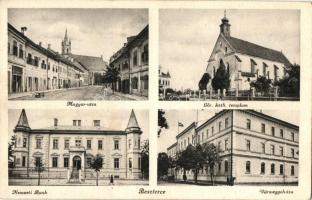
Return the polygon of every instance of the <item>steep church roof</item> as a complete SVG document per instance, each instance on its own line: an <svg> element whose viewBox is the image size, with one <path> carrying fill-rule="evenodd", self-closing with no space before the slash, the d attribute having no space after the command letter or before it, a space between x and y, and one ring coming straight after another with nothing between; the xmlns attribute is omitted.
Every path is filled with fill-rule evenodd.
<svg viewBox="0 0 312 200"><path fill-rule="evenodd" d="M70 54L69 56L73 58L82 65L88 70L91 71L105 71L108 65L107 62L103 61L104 60L100 57L96 57L83 55Z"/></svg>
<svg viewBox="0 0 312 200"><path fill-rule="evenodd" d="M16 131L23 130L30 130L30 128L26 114L25 109L22 109L22 111L19 118L17 125L16 124L15 129Z"/></svg>
<svg viewBox="0 0 312 200"><path fill-rule="evenodd" d="M291 65L289 61L282 52L278 51L268 48L262 46L243 40L234 37L228 36L230 37L225 37L229 44L234 48L236 52L249 55L254 56L273 61L283 63L288 66Z"/></svg>
<svg viewBox="0 0 312 200"><path fill-rule="evenodd" d="M129 120L127 127L128 128L139 128L139 127L135 114L133 110L132 109Z"/></svg>

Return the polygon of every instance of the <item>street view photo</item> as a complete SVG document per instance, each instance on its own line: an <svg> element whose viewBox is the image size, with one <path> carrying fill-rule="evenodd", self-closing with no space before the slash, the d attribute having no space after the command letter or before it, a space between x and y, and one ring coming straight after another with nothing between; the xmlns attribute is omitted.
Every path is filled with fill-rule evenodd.
<svg viewBox="0 0 312 200"><path fill-rule="evenodd" d="M26 8L20 9L10 8L8 12L8 96L9 100L129 100L148 100L149 62L149 51L148 40L149 36L148 25L148 9L30 9Z"/></svg>
<svg viewBox="0 0 312 200"><path fill-rule="evenodd" d="M50 186L54 185L75 186L88 185L92 186L115 185L149 185L149 144L148 135L149 129L148 110L108 110L102 109L97 112L90 110L70 110L58 109L54 110L34 109L9 109L8 173L9 179L8 178L9 185L35 186L39 185Z"/></svg>
<svg viewBox="0 0 312 200"><path fill-rule="evenodd" d="M158 185L199 185L210 186L227 185L231 186L238 185L262 186L273 185L287 185L298 186L299 161L299 110L293 110L180 110L169 110L158 110L158 167L157 171Z"/></svg>
<svg viewBox="0 0 312 200"><path fill-rule="evenodd" d="M237 9L233 10L193 9L161 9L159 13L159 95L159 100L182 100L186 101L221 100L276 101L300 101L300 12L296 10L245 10Z"/></svg>

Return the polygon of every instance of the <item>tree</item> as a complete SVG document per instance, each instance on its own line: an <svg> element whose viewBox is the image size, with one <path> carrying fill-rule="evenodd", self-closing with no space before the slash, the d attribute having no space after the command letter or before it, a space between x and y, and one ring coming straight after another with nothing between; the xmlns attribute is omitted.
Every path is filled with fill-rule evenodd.
<svg viewBox="0 0 312 200"><path fill-rule="evenodd" d="M210 78L211 80L211 76L207 73L204 73L202 77L199 82L198 87L199 85L199 90L207 90L207 83L208 85Z"/></svg>
<svg viewBox="0 0 312 200"><path fill-rule="evenodd" d="M194 174L195 183L197 183L197 177L199 170L199 169L203 167L204 161L203 153L201 145L198 144L195 148L193 145L188 145L186 149L179 154L178 155L177 165L184 169L184 177L186 173L186 170L191 170L195 173Z"/></svg>
<svg viewBox="0 0 312 200"><path fill-rule="evenodd" d="M141 170L143 178L147 178L148 180L149 176L149 141L147 140L145 140L141 151Z"/></svg>
<svg viewBox="0 0 312 200"><path fill-rule="evenodd" d="M203 146L203 158L206 164L208 165L210 173L211 178L211 182L213 186L214 184L214 171L216 164L220 162L219 150L213 143L207 144L209 143L205 143Z"/></svg>
<svg viewBox="0 0 312 200"><path fill-rule="evenodd" d="M287 75L283 78L275 82L274 85L280 86L279 87L279 94L280 96L284 96L299 97L300 95L300 65L296 64L294 64L285 69Z"/></svg>
<svg viewBox="0 0 312 200"><path fill-rule="evenodd" d="M158 109L158 135L159 137L162 129L163 128L167 129L169 127L167 121L165 117L165 111L161 109Z"/></svg>
<svg viewBox="0 0 312 200"><path fill-rule="evenodd" d="M164 152L162 152L158 154L157 169L157 175L158 179L163 176L168 174L169 164L170 166L169 162L169 158L168 155Z"/></svg>
<svg viewBox="0 0 312 200"><path fill-rule="evenodd" d="M230 77L229 73L229 69L226 69L226 68L222 59L221 58L219 68L217 70L213 79L212 80L212 86L214 90L216 90L220 89L222 91L223 89L227 89L226 90L230 87L230 81L229 77Z"/></svg>
<svg viewBox="0 0 312 200"><path fill-rule="evenodd" d="M35 162L34 160L35 167L35 171L39 172L38 173L38 186L40 185L41 173L42 172L45 170L43 161L41 157L36 157Z"/></svg>
<svg viewBox="0 0 312 200"><path fill-rule="evenodd" d="M11 137L11 141L8 144L8 167L11 168L15 166L14 159L14 154L13 156L14 151L14 147L16 142L16 137L15 135Z"/></svg>
<svg viewBox="0 0 312 200"><path fill-rule="evenodd" d="M115 85L119 78L120 73L119 70L112 65L109 65L106 70L104 76L104 78L105 82L113 84L112 85L112 89L114 95L115 86L116 87Z"/></svg>
<svg viewBox="0 0 312 200"><path fill-rule="evenodd" d="M250 86L255 88L257 92L261 92L262 95L268 95L270 90L272 87L272 81L271 79L267 79L266 76L259 76L257 79L257 80L251 82L250 85Z"/></svg>
<svg viewBox="0 0 312 200"><path fill-rule="evenodd" d="M96 173L96 186L98 186L98 181L99 173L103 166L103 160L101 156L97 154L93 160L92 160L90 168L91 167Z"/></svg>

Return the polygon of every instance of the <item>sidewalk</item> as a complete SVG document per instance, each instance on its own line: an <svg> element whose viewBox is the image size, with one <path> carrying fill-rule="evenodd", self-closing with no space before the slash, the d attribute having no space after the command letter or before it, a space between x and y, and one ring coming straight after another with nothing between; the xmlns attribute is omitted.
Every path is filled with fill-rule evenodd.
<svg viewBox="0 0 312 200"><path fill-rule="evenodd" d="M114 95L123 97L128 98L134 100L142 101L147 100L148 100L148 97L144 96L140 96L132 94L126 94L114 91Z"/></svg>
<svg viewBox="0 0 312 200"><path fill-rule="evenodd" d="M94 179L88 179L84 180L80 183L70 183L65 179L41 179L40 181L40 185L43 186L96 186L96 180ZM37 178L10 178L9 181L9 185L12 186L35 186L39 183ZM119 179L115 179L114 182L114 186L131 185L149 185L149 181L147 180L135 180ZM98 182L99 186L112 186L109 179L99 179Z"/></svg>
<svg viewBox="0 0 312 200"><path fill-rule="evenodd" d="M33 96L37 93L47 93L57 91L62 91L78 89L86 87L90 87L88 86L82 86L80 87L64 88L57 89L43 90L37 91L25 92L10 94L8 96L8 100L12 100L18 98L29 96Z"/></svg>

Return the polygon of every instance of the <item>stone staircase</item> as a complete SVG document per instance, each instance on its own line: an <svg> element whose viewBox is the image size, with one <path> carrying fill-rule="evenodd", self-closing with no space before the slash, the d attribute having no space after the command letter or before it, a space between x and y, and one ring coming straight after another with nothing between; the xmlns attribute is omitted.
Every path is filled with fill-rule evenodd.
<svg viewBox="0 0 312 200"><path fill-rule="evenodd" d="M79 178L79 170L77 169L73 169L71 175L69 182L70 183L80 183Z"/></svg>

